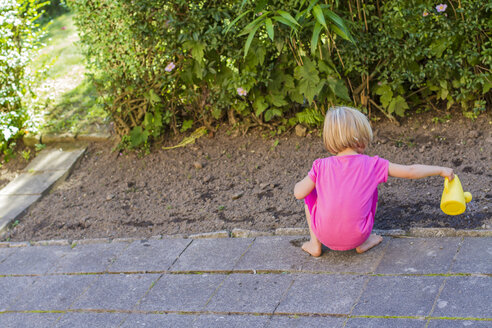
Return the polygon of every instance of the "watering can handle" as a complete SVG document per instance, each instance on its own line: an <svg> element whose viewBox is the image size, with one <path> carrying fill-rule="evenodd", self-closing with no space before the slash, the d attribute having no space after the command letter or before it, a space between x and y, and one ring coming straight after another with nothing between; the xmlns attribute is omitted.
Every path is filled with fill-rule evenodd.
<svg viewBox="0 0 492 328"><path fill-rule="evenodd" d="M447 193L449 190L449 180L446 176L444 183L444 188Z"/></svg>

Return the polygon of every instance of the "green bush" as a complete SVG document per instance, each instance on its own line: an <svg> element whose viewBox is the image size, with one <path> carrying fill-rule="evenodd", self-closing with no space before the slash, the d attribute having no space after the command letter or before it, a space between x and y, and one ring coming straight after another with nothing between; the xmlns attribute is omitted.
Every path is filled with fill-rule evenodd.
<svg viewBox="0 0 492 328"><path fill-rule="evenodd" d="M383 111L389 115L396 114L402 116L409 107L424 106L443 102L449 108L457 102L464 110L484 111L487 99L489 106L492 102L489 91L492 85L491 79L492 47L490 32L492 25L492 2L476 0L444 1L415 0L365 1L364 6L358 9L356 0L348 0L338 9L353 21L352 28L358 47L347 47L344 43L340 45L341 56L345 60L344 74L354 86L353 99L359 104L382 107Z"/></svg>
<svg viewBox="0 0 492 328"><path fill-rule="evenodd" d="M43 30L38 28L36 21L39 17L39 9L46 4L33 0L6 0L0 2L0 126L0 150L4 153L8 151L8 144L23 132L22 129L29 118L26 108L23 104L23 99L30 90L35 76L34 72L30 72L27 68L32 55L39 45Z"/></svg>
<svg viewBox="0 0 492 328"><path fill-rule="evenodd" d="M127 138L134 147L143 144L151 137L158 137L166 127L178 131L186 131L196 122L212 128L213 122L227 117L232 123L239 119L249 125L261 125L278 117L279 129L283 130L288 123L284 117L298 111L316 97L324 99L329 98L335 103L335 90L342 90L341 97L349 99L345 86L325 50L318 56L327 55L321 60L312 60L300 52L295 59L289 48L296 45L290 39L291 27L276 21L275 43L268 39L266 28L260 29L257 34L258 38L251 41L247 55L243 52L245 40L236 34L250 22L241 19L226 33L226 29L241 10L248 11L250 18L261 16L256 9L247 3L243 8L238 1L209 1L195 2L176 0L163 3L148 0L132 1L78 1L72 4L77 13L76 23L82 32L81 39L93 79L108 104L117 132ZM284 8L284 1L271 1L269 6L275 11ZM289 5L298 6L298 1L290 1ZM298 66L302 60L306 65Z"/></svg>
<svg viewBox="0 0 492 328"><path fill-rule="evenodd" d="M115 124L116 131L132 146L141 146L167 129L183 132L198 124L212 129L216 121L228 119L230 123L241 122L247 127L255 125L268 126L275 133L284 131L288 126L299 123L320 125L326 108L334 104L352 104L365 111L375 107L389 117L405 115L410 107L443 102L450 106L457 102L465 109L481 110L490 99L490 3L474 0L450 1L447 10L437 11L435 3L426 0L350 1L284 0L241 1L225 0L221 1L81 0L70 4L76 12L76 21L91 75Z"/></svg>

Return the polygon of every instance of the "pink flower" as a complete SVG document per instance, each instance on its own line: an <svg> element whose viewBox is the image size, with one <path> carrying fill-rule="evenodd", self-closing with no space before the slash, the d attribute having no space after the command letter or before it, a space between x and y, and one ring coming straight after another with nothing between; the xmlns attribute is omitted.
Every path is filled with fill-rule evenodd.
<svg viewBox="0 0 492 328"><path fill-rule="evenodd" d="M171 72L175 67L175 64L172 62L170 62L165 68L166 73L167 72Z"/></svg>
<svg viewBox="0 0 492 328"><path fill-rule="evenodd" d="M435 7L437 11L438 12L444 12L446 10L447 6L446 4L440 4Z"/></svg>
<svg viewBox="0 0 492 328"><path fill-rule="evenodd" d="M62 29L60 30L66 30L66 27L64 26L60 28Z"/></svg>
<svg viewBox="0 0 492 328"><path fill-rule="evenodd" d="M247 91L241 87L239 87L238 89L237 87L237 91L238 95L242 96L246 96L247 95Z"/></svg>
<svg viewBox="0 0 492 328"><path fill-rule="evenodd" d="M429 13L425 11L426 12L423 12L422 16L425 17L429 15Z"/></svg>

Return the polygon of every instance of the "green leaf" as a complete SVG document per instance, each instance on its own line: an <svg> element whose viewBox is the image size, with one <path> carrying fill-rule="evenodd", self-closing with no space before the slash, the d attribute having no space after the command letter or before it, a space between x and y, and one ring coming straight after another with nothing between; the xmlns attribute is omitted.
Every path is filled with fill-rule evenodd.
<svg viewBox="0 0 492 328"><path fill-rule="evenodd" d="M190 40L183 43L183 48L189 50L191 50L191 54L193 58L197 61L202 61L204 54L204 50L206 46L203 42L198 42L191 40Z"/></svg>
<svg viewBox="0 0 492 328"><path fill-rule="evenodd" d="M261 25L257 25L250 33L245 44L244 57L245 59L246 57L248 52L252 41L256 32L260 26Z"/></svg>
<svg viewBox="0 0 492 328"><path fill-rule="evenodd" d="M240 7L240 10L242 10L244 6L248 1L249 0L243 0Z"/></svg>
<svg viewBox="0 0 492 328"><path fill-rule="evenodd" d="M319 38L319 36L322 26L319 22L316 22L315 27L314 26L311 42L311 53L314 54L316 50Z"/></svg>
<svg viewBox="0 0 492 328"><path fill-rule="evenodd" d="M389 114L393 113L393 112L400 116L404 116L404 114L405 110L409 108L409 107L407 103L403 97L399 95L395 99L394 97L388 107L388 110Z"/></svg>
<svg viewBox="0 0 492 328"><path fill-rule="evenodd" d="M329 9L325 9L324 11L324 15L328 17L330 21L334 23L334 26L331 26L334 32L343 38L353 43L355 43L355 41L352 36L349 29L348 28L345 24L342 18L335 13Z"/></svg>
<svg viewBox="0 0 492 328"><path fill-rule="evenodd" d="M243 17L252 10L248 10L244 12L237 17L227 26L225 30L225 34L227 34L232 27L233 26ZM244 5L244 2L243 3Z"/></svg>
<svg viewBox="0 0 492 328"><path fill-rule="evenodd" d="M149 135L149 131L143 131L142 127L140 126L135 126L130 132L130 142L132 147L137 147L141 145L147 141Z"/></svg>
<svg viewBox="0 0 492 328"><path fill-rule="evenodd" d="M483 94L487 93L492 87L492 82L490 80L486 80L484 83L482 93Z"/></svg>
<svg viewBox="0 0 492 328"><path fill-rule="evenodd" d="M335 88L335 95L340 98L347 101L351 101L348 91L348 90L343 81L344 80L338 79Z"/></svg>
<svg viewBox="0 0 492 328"><path fill-rule="evenodd" d="M438 58L440 58L447 47L447 42L441 39L434 41L429 47L429 50L430 54Z"/></svg>
<svg viewBox="0 0 492 328"><path fill-rule="evenodd" d="M291 14L287 12L282 10L278 10L277 13L281 15L280 16L291 22L293 24L300 26L300 25L296 20L295 18L290 15Z"/></svg>
<svg viewBox="0 0 492 328"><path fill-rule="evenodd" d="M193 120L185 120L182 125L181 130L180 128L180 132L184 132L188 130L192 127L193 124Z"/></svg>
<svg viewBox="0 0 492 328"><path fill-rule="evenodd" d="M309 103L312 102L317 93L318 85L320 81L318 71L315 66L308 57L303 58L304 65L296 67L294 71L294 75L296 79L300 81L299 84L299 91L305 96Z"/></svg>
<svg viewBox="0 0 492 328"><path fill-rule="evenodd" d="M381 104L382 104L384 108L388 108L389 105L393 98L393 91L392 91L390 86L388 85L381 85L383 86L379 86L375 91L375 93L381 96L380 98Z"/></svg>
<svg viewBox="0 0 492 328"><path fill-rule="evenodd" d="M267 51L266 48L260 45L255 48L255 53L256 61L258 64L259 65L263 65L266 55Z"/></svg>
<svg viewBox="0 0 492 328"><path fill-rule="evenodd" d="M313 14L319 24L320 24L327 29L327 26L323 12L320 6L319 5L315 5L313 8Z"/></svg>
<svg viewBox="0 0 492 328"><path fill-rule="evenodd" d="M151 103L151 106L155 106L156 103L160 103L161 102L161 98L155 93L153 89L149 90L150 91L143 96Z"/></svg>
<svg viewBox="0 0 492 328"><path fill-rule="evenodd" d="M282 114L282 113L279 109L275 108L271 109L268 109L265 113L264 118L265 122L266 122L270 121L273 117L277 116L281 116Z"/></svg>
<svg viewBox="0 0 492 328"><path fill-rule="evenodd" d="M337 72L335 67L333 63L330 58L326 58L323 60L319 60L318 63L319 71L328 74L326 75L330 75L334 74L339 77L339 73Z"/></svg>
<svg viewBox="0 0 492 328"><path fill-rule="evenodd" d="M154 118L152 113L148 112L145 115L144 119L143 124L145 127L148 127L152 125L153 119Z"/></svg>
<svg viewBox="0 0 492 328"><path fill-rule="evenodd" d="M281 16L273 16L272 18L277 21L292 28L293 30L297 30L297 26L288 20Z"/></svg>
<svg viewBox="0 0 492 328"><path fill-rule="evenodd" d="M265 24L268 35L273 42L274 40L274 32L272 20L269 18L268 17L265 21Z"/></svg>
<svg viewBox="0 0 492 328"><path fill-rule="evenodd" d="M265 101L265 100L263 96L258 96L253 103L253 107L255 110L255 114L256 116L260 116L268 107L268 105Z"/></svg>
<svg viewBox="0 0 492 328"><path fill-rule="evenodd" d="M333 31L334 32L338 35L344 39L353 43L355 43L355 42L352 38L350 34L348 34L342 30L337 26L333 24L331 24L330 27Z"/></svg>
<svg viewBox="0 0 492 328"><path fill-rule="evenodd" d="M241 36L245 35L249 33L253 30L257 29L260 24L262 23L261 21L267 18L267 17L266 13L269 13L267 12L264 13L264 14L254 20L250 23L243 29L241 33L238 34L238 36Z"/></svg>
<svg viewBox="0 0 492 328"><path fill-rule="evenodd" d="M319 0L311 0L309 5L307 9L307 12L310 12L314 6L318 3Z"/></svg>
<svg viewBox="0 0 492 328"><path fill-rule="evenodd" d="M280 93L274 93L267 95L266 98L268 102L276 107L280 107L287 106L288 104L288 103L284 98L284 94Z"/></svg>
<svg viewBox="0 0 492 328"><path fill-rule="evenodd" d="M262 11L266 6L268 2L268 0L258 0L256 4L255 11L255 13L258 13Z"/></svg>
<svg viewBox="0 0 492 328"><path fill-rule="evenodd" d="M204 54L204 50L206 46L204 43L200 42L196 42L193 47L191 51L192 55L193 58L198 61L202 61L203 59Z"/></svg>

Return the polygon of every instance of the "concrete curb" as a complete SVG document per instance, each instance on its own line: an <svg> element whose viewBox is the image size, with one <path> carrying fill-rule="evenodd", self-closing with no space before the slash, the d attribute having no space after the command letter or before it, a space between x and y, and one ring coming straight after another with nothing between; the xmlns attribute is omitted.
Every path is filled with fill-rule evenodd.
<svg viewBox="0 0 492 328"><path fill-rule="evenodd" d="M44 134L39 133L37 134L27 134L23 136L23 141L26 146L34 147L37 144L46 144L65 143L88 142L102 142L110 140L112 136L109 131L107 132L98 133L82 134L74 134L68 133L56 134L52 134L48 133Z"/></svg>
<svg viewBox="0 0 492 328"><path fill-rule="evenodd" d="M300 228L279 228L274 232L270 232L242 229L234 229L231 231L224 230L212 232L186 235L185 234L171 235L159 235L148 237L142 237L106 238L94 238L73 240L73 241L65 239L27 242L0 242L0 248L13 248L35 246L71 246L96 244L119 243L130 243L141 240L181 239L199 239L238 238L273 237L274 236L291 236L306 237L310 235L308 229ZM408 231L398 229L388 230L373 230L373 232L384 236L399 238L432 238L455 237L492 237L492 230L457 230L450 228L412 228Z"/></svg>

